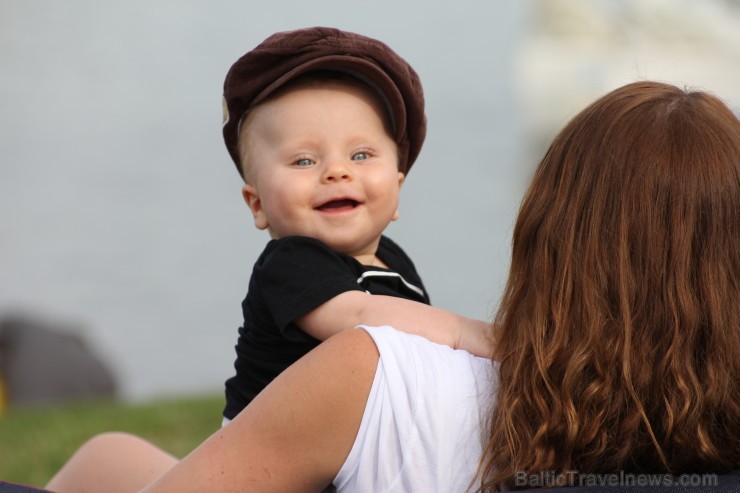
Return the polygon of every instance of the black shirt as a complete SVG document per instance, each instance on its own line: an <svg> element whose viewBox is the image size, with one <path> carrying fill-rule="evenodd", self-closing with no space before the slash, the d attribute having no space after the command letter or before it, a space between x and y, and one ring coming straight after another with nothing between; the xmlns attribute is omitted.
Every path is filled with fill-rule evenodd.
<svg viewBox="0 0 740 493"><path fill-rule="evenodd" d="M251 276L247 295L242 304L244 323L240 329L236 349L237 357L235 363L236 375L226 381L226 405L223 416L231 420L266 386L280 373L320 343L297 327L293 321L341 293L354 290L398 297L429 304L429 298L411 260L399 246L385 236L381 237L376 254L390 269L363 265L352 257L335 252L319 240L306 237L293 236L270 241L256 262Z"/></svg>

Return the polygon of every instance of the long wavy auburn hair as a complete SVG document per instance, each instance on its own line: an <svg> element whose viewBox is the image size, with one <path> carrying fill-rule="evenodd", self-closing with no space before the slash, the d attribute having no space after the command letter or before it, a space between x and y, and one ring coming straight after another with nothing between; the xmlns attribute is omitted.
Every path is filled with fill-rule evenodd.
<svg viewBox="0 0 740 493"><path fill-rule="evenodd" d="M664 83L638 82L621 87L598 100L575 117L555 139L540 164L521 205L514 232L509 279L495 321L500 378L496 406L492 413L488 442L479 468L480 490L518 489L517 475L577 471L581 473L721 472L740 468L740 394L738 383L740 360L740 121L719 99L705 92L689 92Z"/></svg>

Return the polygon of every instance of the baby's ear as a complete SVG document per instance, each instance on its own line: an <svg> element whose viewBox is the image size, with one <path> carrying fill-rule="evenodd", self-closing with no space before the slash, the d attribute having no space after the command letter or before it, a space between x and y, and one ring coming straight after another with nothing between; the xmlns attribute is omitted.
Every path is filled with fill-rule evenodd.
<svg viewBox="0 0 740 493"><path fill-rule="evenodd" d="M242 189L242 194L245 201L252 213L254 220L255 227L261 230L267 229L269 227L269 223L265 215L261 205L261 200L256 187L251 184L245 184Z"/></svg>
<svg viewBox="0 0 740 493"><path fill-rule="evenodd" d="M405 180L405 174L402 172L398 172L399 188L399 190L402 186ZM392 221L396 221L399 219L400 215L398 210L396 210L393 215L391 219Z"/></svg>

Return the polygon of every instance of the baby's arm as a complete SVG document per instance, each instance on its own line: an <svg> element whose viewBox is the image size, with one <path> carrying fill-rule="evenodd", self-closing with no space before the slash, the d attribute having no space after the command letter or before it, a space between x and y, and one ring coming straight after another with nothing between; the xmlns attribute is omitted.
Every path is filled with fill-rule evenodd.
<svg viewBox="0 0 740 493"><path fill-rule="evenodd" d="M359 324L370 325L388 325L405 332L422 336L433 342L446 345L456 349L463 349L477 356L491 357L493 340L490 323L465 317L445 310L402 298L380 295L374 295L360 291L347 291L336 296L294 322L304 331L319 340L324 340L343 330L353 328Z"/></svg>

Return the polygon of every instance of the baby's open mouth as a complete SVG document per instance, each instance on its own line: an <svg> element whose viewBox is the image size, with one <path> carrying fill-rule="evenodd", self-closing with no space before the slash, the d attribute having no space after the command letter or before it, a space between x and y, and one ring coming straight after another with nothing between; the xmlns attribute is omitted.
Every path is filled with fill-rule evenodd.
<svg viewBox="0 0 740 493"><path fill-rule="evenodd" d="M325 211L334 211L339 210L352 209L358 206L359 202L355 200L349 199L341 199L339 200L333 200L325 203L317 207L318 210Z"/></svg>

